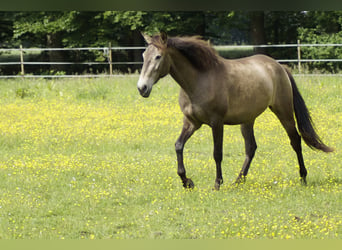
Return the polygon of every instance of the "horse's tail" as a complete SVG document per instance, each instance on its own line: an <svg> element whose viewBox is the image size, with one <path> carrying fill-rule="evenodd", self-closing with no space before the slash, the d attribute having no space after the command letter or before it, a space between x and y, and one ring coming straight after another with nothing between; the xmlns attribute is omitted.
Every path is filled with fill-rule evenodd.
<svg viewBox="0 0 342 250"><path fill-rule="evenodd" d="M317 134L314 128L313 122L308 109L297 87L294 79L289 70L285 68L286 71L291 82L293 95L294 112L297 121L297 125L300 133L306 144L311 148L320 150L324 152L332 152L333 148L326 146L322 141Z"/></svg>

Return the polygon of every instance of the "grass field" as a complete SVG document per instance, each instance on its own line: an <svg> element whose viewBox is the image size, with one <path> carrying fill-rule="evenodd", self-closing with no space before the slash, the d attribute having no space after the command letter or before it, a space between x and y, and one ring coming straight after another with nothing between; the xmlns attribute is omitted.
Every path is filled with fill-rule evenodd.
<svg viewBox="0 0 342 250"><path fill-rule="evenodd" d="M174 144L182 128L182 115L178 105L178 87L171 78L165 78L155 87L149 99L140 98L136 88L137 76L108 79L91 79L35 80L21 79L0 81L0 239L213 239L342 239L342 170L341 166L342 130L342 79L338 77L296 77L299 88L310 109L319 133L327 145L334 147L336 151L330 154L312 151L306 146L302 146L308 173L308 186L300 185L297 161L284 130L273 114L269 110L257 119L255 131L258 149L245 184L237 186L232 185L244 161L244 145L238 126L225 126L223 170L224 183L220 191L213 191L215 176L215 166L212 156L211 130L205 125L187 142L184 154L188 176L194 181L195 187L192 191L184 190L177 174Z"/></svg>

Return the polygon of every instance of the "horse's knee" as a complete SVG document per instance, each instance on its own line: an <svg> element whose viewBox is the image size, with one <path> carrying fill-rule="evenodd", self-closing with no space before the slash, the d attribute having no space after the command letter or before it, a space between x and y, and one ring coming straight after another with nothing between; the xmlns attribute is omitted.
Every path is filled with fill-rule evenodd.
<svg viewBox="0 0 342 250"><path fill-rule="evenodd" d="M177 141L175 144L175 149L176 153L182 153L183 151L183 144Z"/></svg>

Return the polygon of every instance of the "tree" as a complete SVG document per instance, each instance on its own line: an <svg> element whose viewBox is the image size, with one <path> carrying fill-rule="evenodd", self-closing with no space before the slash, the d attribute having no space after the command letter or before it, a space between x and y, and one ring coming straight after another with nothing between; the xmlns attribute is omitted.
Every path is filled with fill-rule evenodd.
<svg viewBox="0 0 342 250"><path fill-rule="evenodd" d="M265 44L266 39L265 38L265 29L264 24L265 16L263 11L253 11L249 13L250 19L250 32L251 38L250 40L253 45L260 45ZM255 51L257 53L265 53L265 49L263 48L256 48Z"/></svg>
<svg viewBox="0 0 342 250"><path fill-rule="evenodd" d="M57 12L0 12L0 40L2 46L18 47L20 43L25 47L107 47L110 42L114 46L141 46L145 44L140 32L146 32L152 34L164 30L171 36L180 35L199 35L215 44L223 45L228 44L269 44L296 43L298 38L305 42L325 41L338 42L341 36L342 11L322 12L293 12L255 11L251 12L235 11L130 11L92 11L88 12L72 11L59 11ZM100 61L105 62L107 58L103 51L71 52L53 51L49 53L42 53L43 59L54 61L60 60L87 61ZM116 61L136 61L141 60L141 51L117 51L114 56ZM295 56L296 52L290 49L269 49L265 50L258 48L256 53L266 53L276 58L284 58L291 54ZM53 70L73 71L81 72L84 67L74 65L64 68L54 66ZM91 69L96 72L102 72L104 67L92 65ZM132 71L141 66L132 67ZM119 70L127 70L125 66ZM320 53L328 51L323 49ZM335 56L339 53L336 49ZM229 54L230 58L236 57ZM303 48L303 53L307 53Z"/></svg>
<svg viewBox="0 0 342 250"><path fill-rule="evenodd" d="M326 44L342 44L342 11L337 11L319 12L316 11L312 12L305 12L305 16L306 26L298 28L298 36L302 43L317 44L315 43ZM342 47L326 47L302 47L302 54L303 58L310 59L315 59L319 58L324 59L332 59L330 58L342 59ZM315 62L308 64L309 69L316 69L318 68L330 72L338 72L342 70L342 62L335 63Z"/></svg>
<svg viewBox="0 0 342 250"><path fill-rule="evenodd" d="M269 11L265 13L265 28L266 44L296 44L298 39L298 28L303 25L304 19L304 12L282 11ZM275 58L284 58L293 59L297 58L297 49L293 47L287 48L267 48L265 52Z"/></svg>
<svg viewBox="0 0 342 250"><path fill-rule="evenodd" d="M76 13L74 10L70 12L25 12L17 13L13 28L13 39L19 39L28 47L35 46L51 48L58 48L63 47L63 40L62 38L63 34L68 33L76 29L76 27L73 22ZM49 61L64 61L65 55L60 51L49 51L48 54ZM51 70L58 71L64 70L64 65L51 65Z"/></svg>
<svg viewBox="0 0 342 250"><path fill-rule="evenodd" d="M14 13L12 12L0 12L0 47L2 47L2 48L10 46L11 40L13 36L13 28L12 30L13 22L13 17Z"/></svg>

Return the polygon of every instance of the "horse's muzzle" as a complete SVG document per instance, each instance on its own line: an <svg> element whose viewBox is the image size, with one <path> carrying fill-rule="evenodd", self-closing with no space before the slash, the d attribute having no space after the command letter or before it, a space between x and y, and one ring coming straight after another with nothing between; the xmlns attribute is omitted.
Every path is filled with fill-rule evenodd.
<svg viewBox="0 0 342 250"><path fill-rule="evenodd" d="M147 85L143 85L142 87L138 87L139 92L141 96L145 98L149 97L151 91L152 90L148 89Z"/></svg>

